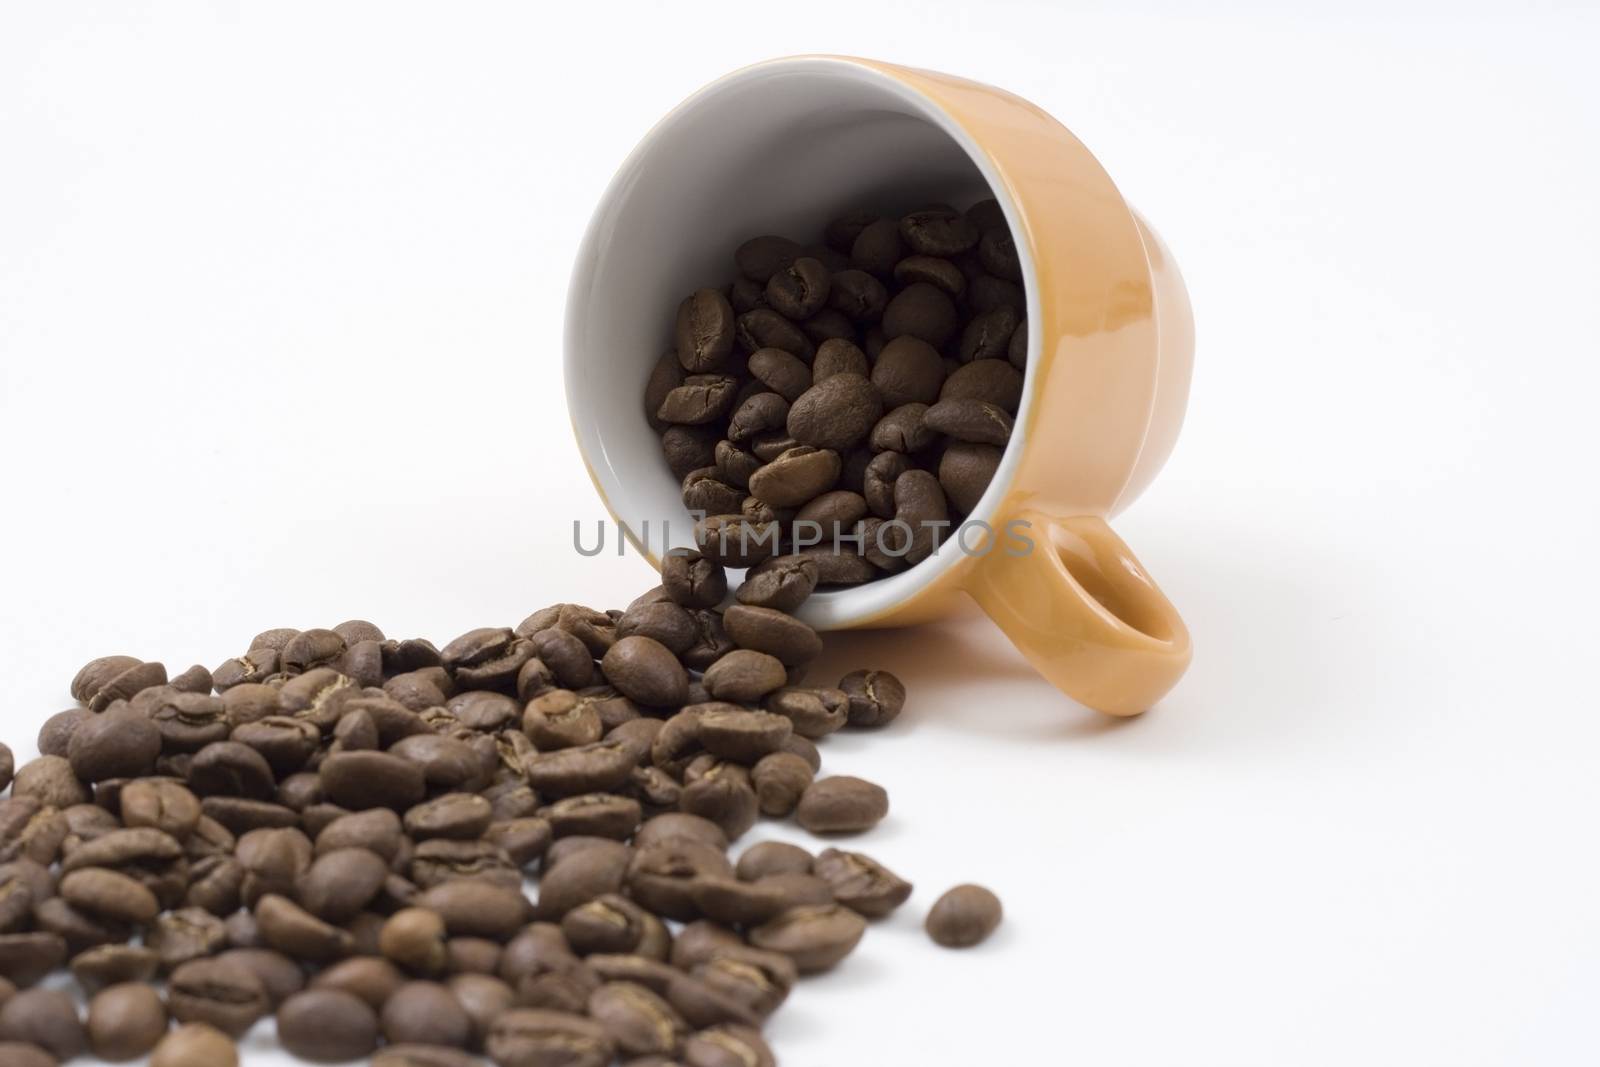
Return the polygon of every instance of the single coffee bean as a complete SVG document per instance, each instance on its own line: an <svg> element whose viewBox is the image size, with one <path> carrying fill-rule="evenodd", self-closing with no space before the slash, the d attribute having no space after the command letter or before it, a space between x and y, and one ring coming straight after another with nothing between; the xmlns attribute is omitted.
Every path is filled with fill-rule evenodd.
<svg viewBox="0 0 1600 1067"><path fill-rule="evenodd" d="M749 932L750 943L756 947L788 956L801 974L815 974L832 968L854 949L865 932L867 922L858 914L840 904L795 907Z"/></svg>
<svg viewBox="0 0 1600 1067"><path fill-rule="evenodd" d="M909 548L904 554L906 561L914 565L928 557L937 548L950 524L947 498L938 480L926 470L910 469L896 479L894 490L895 508L894 522L910 529Z"/></svg>
<svg viewBox="0 0 1600 1067"><path fill-rule="evenodd" d="M528 638L535 654L551 671L557 684L569 688L582 688L592 683L595 669L593 657L581 640L565 630L552 627L535 631ZM463 723L473 728L483 729L463 717Z"/></svg>
<svg viewBox="0 0 1600 1067"><path fill-rule="evenodd" d="M566 913L561 920L561 929L573 951L581 955L596 953L630 953L637 950L647 930L647 913L635 902L618 894L608 893L579 905Z"/></svg>
<svg viewBox="0 0 1600 1067"><path fill-rule="evenodd" d="M473 1023L469 1047L481 1050L494 1019L515 1006L516 992L509 984L486 973L458 973L447 980L446 987L466 1012Z"/></svg>
<svg viewBox="0 0 1600 1067"><path fill-rule="evenodd" d="M842 452L865 440L882 414L884 401L875 379L871 381L857 373L841 372L832 374L801 392L792 401L785 424L788 434L801 444Z"/></svg>
<svg viewBox="0 0 1600 1067"><path fill-rule="evenodd" d="M690 471L709 465L715 461L715 448L720 434L714 429L702 426L671 425L662 434L661 441L663 456L675 478L682 480Z"/></svg>
<svg viewBox="0 0 1600 1067"><path fill-rule="evenodd" d="M789 667L814 659L821 651L821 639L809 625L781 612L768 608L736 603L723 613L723 622L730 637L740 647L768 653Z"/></svg>
<svg viewBox="0 0 1600 1067"><path fill-rule="evenodd" d="M101 712L118 700L129 700L146 689L166 685L167 675L164 666L158 662L143 662L134 657L124 656L109 656L92 661L83 667L72 682L71 691L74 698L94 712Z"/></svg>
<svg viewBox="0 0 1600 1067"><path fill-rule="evenodd" d="M696 523L694 534L696 545L702 555L721 566L747 569L776 553L781 531L778 523L752 521L744 515L709 516ZM768 469L764 465L757 474Z"/></svg>
<svg viewBox="0 0 1600 1067"><path fill-rule="evenodd" d="M993 445L958 440L947 447L940 459L938 481L950 502L963 512L973 513L991 481L1003 457L1003 450Z"/></svg>
<svg viewBox="0 0 1600 1067"><path fill-rule="evenodd" d="M61 879L59 892L68 903L90 914L115 922L142 924L152 921L161 909L154 893L139 881L116 871L102 868L81 868L68 873Z"/></svg>
<svg viewBox="0 0 1600 1067"><path fill-rule="evenodd" d="M46 931L0 934L0 977L19 987L30 987L66 962L68 951L65 939L57 933Z"/></svg>
<svg viewBox="0 0 1600 1067"><path fill-rule="evenodd" d="M850 725L858 727L878 727L890 724L904 710L905 688L897 677L886 671L860 670L846 675L838 687L847 695L849 702L848 716Z"/></svg>
<svg viewBox="0 0 1600 1067"><path fill-rule="evenodd" d="M881 786L853 776L834 776L816 781L803 793L796 811L796 819L802 827L814 833L838 834L863 832L880 822L889 812L888 794Z"/></svg>
<svg viewBox="0 0 1600 1067"><path fill-rule="evenodd" d="M793 507L804 503L833 486L840 473L841 461L837 452L805 445L798 445L786 449L751 475L750 491L762 501L775 508Z"/></svg>
<svg viewBox="0 0 1600 1067"><path fill-rule="evenodd" d="M1010 364L1019 371L1024 371L1026 367L1029 347L1028 322L1024 317L1011 336L1007 349L1007 359Z"/></svg>
<svg viewBox="0 0 1600 1067"><path fill-rule="evenodd" d="M71 995L60 990L26 989L15 994L0 1006L0 1041L11 1041L31 1044L43 1049L60 1060L69 1060L85 1052L88 1046L87 1034Z"/></svg>
<svg viewBox="0 0 1600 1067"><path fill-rule="evenodd" d="M811 387L811 366L783 348L758 348L749 358L748 371L772 393L756 393L746 405L762 396L773 395L790 405ZM771 418L777 411L771 401L762 401L763 407L746 413L745 418L730 426L729 438L737 442L751 439L768 430L780 428L784 423L772 423Z"/></svg>
<svg viewBox="0 0 1600 1067"><path fill-rule="evenodd" d="M1022 319L1021 313L1008 305L1002 305L972 319L963 330L959 350L961 362L966 363L981 359L1007 359L1013 336Z"/></svg>
<svg viewBox="0 0 1600 1067"><path fill-rule="evenodd" d="M690 1036L684 1044L683 1053L685 1067L775 1067L777 1061L770 1047L755 1027L734 1023L723 1023L704 1029Z"/></svg>
<svg viewBox="0 0 1600 1067"><path fill-rule="evenodd" d="M67 754L72 770L80 780L92 782L119 777L138 777L149 773L161 751L161 736L159 728L143 714L125 705L118 705L83 723L73 732Z"/></svg>
<svg viewBox="0 0 1600 1067"><path fill-rule="evenodd" d="M931 404L939 397L945 381L944 365L936 348L920 336L906 333L895 337L888 342L873 365L871 380L881 397L883 405L889 410L911 403Z"/></svg>
<svg viewBox="0 0 1600 1067"><path fill-rule="evenodd" d="M385 1040L390 1043L413 1043L465 1048L469 1046L472 1036L472 1019L447 987L439 983L424 981L411 981L402 986L391 995L381 1010L381 1028Z"/></svg>
<svg viewBox="0 0 1600 1067"><path fill-rule="evenodd" d="M939 400L968 399L986 401L1014 415L1020 406L1023 384L1022 373L1008 362L992 359L980 359L960 367L946 378L937 393Z"/></svg>
<svg viewBox="0 0 1600 1067"><path fill-rule="evenodd" d="M199 796L236 796L259 800L270 800L277 794L273 769L256 749L237 741L222 741L207 745L196 753L189 766L188 785Z"/></svg>
<svg viewBox="0 0 1600 1067"><path fill-rule="evenodd" d="M658 587L656 594L660 599L631 605L616 622L616 634L619 639L637 635L651 638L663 645L675 655L680 655L693 644L697 635L694 619L689 611L672 601L664 589Z"/></svg>
<svg viewBox="0 0 1600 1067"><path fill-rule="evenodd" d="M291 956L314 961L325 961L347 954L353 946L353 940L348 932L317 918L285 897L273 893L260 898L255 907L255 915L263 944Z"/></svg>
<svg viewBox="0 0 1600 1067"><path fill-rule="evenodd" d="M212 1026L202 1023L193 1023L179 1026L160 1041L151 1057L150 1067L239 1067L236 1044L229 1036Z"/></svg>
<svg viewBox="0 0 1600 1067"><path fill-rule="evenodd" d="M830 272L822 262L809 256L801 256L771 275L766 283L765 294L771 307L791 319L798 320L809 318L824 307L830 291Z"/></svg>
<svg viewBox="0 0 1600 1067"><path fill-rule="evenodd" d="M387 959L371 956L361 956L342 960L329 966L314 977L308 985L313 989L335 989L353 994L377 1011L407 981L406 976Z"/></svg>
<svg viewBox="0 0 1600 1067"><path fill-rule="evenodd" d="M925 422L928 429L954 438L958 441L1003 446L1009 441L1015 421L1004 409L984 401L969 399L940 400L926 411Z"/></svg>
<svg viewBox="0 0 1600 1067"><path fill-rule="evenodd" d="M949 890L938 899L930 910L925 922L925 930L935 942L945 947L960 948L975 946L988 938L1002 921L1002 904L992 891L978 885L964 884Z"/></svg>
<svg viewBox="0 0 1600 1067"><path fill-rule="evenodd" d="M416 906L438 912L451 936L479 936L499 940L507 940L528 919L528 904L519 890L479 878L457 878L432 887L416 897Z"/></svg>
<svg viewBox="0 0 1600 1067"><path fill-rule="evenodd" d="M800 606L815 588L818 582L818 571L814 561L793 555L773 557L753 568L736 592L736 598L743 604L791 613Z"/></svg>
<svg viewBox="0 0 1600 1067"><path fill-rule="evenodd" d="M905 248L902 240L899 223L895 220L880 218L861 229L851 247L850 253L851 267L881 279L891 277L895 263L904 258Z"/></svg>
<svg viewBox="0 0 1600 1067"><path fill-rule="evenodd" d="M658 994L643 986L629 982L612 982L601 986L591 996L587 1006L590 1017L602 1027L619 1053L626 1056L669 1055L675 1052L688 1034L688 1026L680 1014Z"/></svg>
<svg viewBox="0 0 1600 1067"><path fill-rule="evenodd" d="M752 768L751 775L761 812L773 818L785 818L794 812L802 796L813 783L814 775L810 766L799 756L786 752L774 752L763 757Z"/></svg>
<svg viewBox="0 0 1600 1067"><path fill-rule="evenodd" d="M155 977L159 966L159 955L149 947L126 945L104 945L91 948L73 957L69 966L74 977L81 989L91 996L107 987L123 983L148 983Z"/></svg>
<svg viewBox="0 0 1600 1067"><path fill-rule="evenodd" d="M875 452L916 453L928 448L936 439L936 430L926 421L930 406L920 403L908 403L895 408L884 415L872 428L869 439L870 446Z"/></svg>
<svg viewBox="0 0 1600 1067"><path fill-rule="evenodd" d="M811 853L802 847L785 842L773 841L764 841L751 846L742 853L736 866L736 876L743 880L752 881L772 875L793 873L810 874L814 858Z"/></svg>
<svg viewBox="0 0 1600 1067"><path fill-rule="evenodd" d="M366 751L334 754L324 760L319 771L325 793L332 802L353 808L386 807L403 811L422 799L426 791L426 775L422 765L389 753Z"/></svg>
<svg viewBox="0 0 1600 1067"><path fill-rule="evenodd" d="M929 256L950 257L975 247L979 243L980 232L972 220L956 212L942 209L928 209L910 213L899 221L900 233L907 245L916 253Z"/></svg>
<svg viewBox="0 0 1600 1067"><path fill-rule="evenodd" d="M377 1013L365 1002L352 994L334 989L300 991L285 1000L276 1013L277 1035L286 1050L300 1058L320 1062L340 1062L367 1057L377 1048L379 1029Z"/></svg>
<svg viewBox="0 0 1600 1067"><path fill-rule="evenodd" d="M757 798L747 769L737 763L713 760L704 770L697 773L692 769L685 774L685 784L680 800L680 807L686 812L699 815L716 823L731 840L736 839L753 826L759 811ZM701 760L712 760L711 756L704 756Z"/></svg>
<svg viewBox="0 0 1600 1067"><path fill-rule="evenodd" d="M889 914L908 899L913 889L912 885L870 857L860 853L828 849L818 855L813 865L814 874L828 884L835 901L869 918L880 918Z"/></svg>
<svg viewBox="0 0 1600 1067"><path fill-rule="evenodd" d="M765 285L772 275L788 267L800 255L800 246L794 241L775 235L764 235L749 239L739 246L735 253L735 262L740 273L751 280Z"/></svg>
<svg viewBox="0 0 1600 1067"><path fill-rule="evenodd" d="M281 1005L284 1000L305 987L306 977L300 966L287 956L274 950L259 948L235 948L219 953L218 959L239 964L254 973L261 982L273 1007Z"/></svg>
<svg viewBox="0 0 1600 1067"><path fill-rule="evenodd" d="M608 681L629 698L650 706L669 706L681 704L686 698L688 679L683 667L671 650L652 638L641 636L631 636L620 639L602 658L601 668Z"/></svg>
<svg viewBox="0 0 1600 1067"><path fill-rule="evenodd" d="M866 378L870 373L870 367L866 356L856 344L847 339L831 339L820 343L811 367L812 385L818 384L835 375L850 373Z"/></svg>
<svg viewBox="0 0 1600 1067"><path fill-rule="evenodd" d="M732 868L723 852L728 833L718 824L718 833L724 843L721 847L702 840L682 839L655 840L638 846L637 851L628 862L625 877L629 895L640 904L659 915L681 921L693 918L698 914L692 895L692 884L701 877L731 875ZM541 910L545 904L541 885Z"/></svg>
<svg viewBox="0 0 1600 1067"><path fill-rule="evenodd" d="M704 683L709 694L717 699L749 703L759 702L766 695L783 686L787 678L786 668L779 660L767 654L744 649L737 649L718 659L705 672Z"/></svg>
<svg viewBox="0 0 1600 1067"><path fill-rule="evenodd" d="M486 1043L489 1058L499 1067L608 1067L615 1055L615 1047L605 1028L597 1022L574 1014L518 1007L503 1014L491 1026Z"/></svg>
<svg viewBox="0 0 1600 1067"><path fill-rule="evenodd" d="M193 793L180 782L161 778L140 778L126 784L120 792L120 813L123 824L129 828L151 827L180 840L188 838L198 825L201 815L200 803Z"/></svg>
<svg viewBox="0 0 1600 1067"><path fill-rule="evenodd" d="M815 346L803 331L782 315L772 309L756 309L740 315L736 322L736 339L746 350L753 352L765 348L780 349L808 363L815 355Z"/></svg>
<svg viewBox="0 0 1600 1067"><path fill-rule="evenodd" d="M105 1060L125 1061L149 1054L166 1033L168 1026L167 1008L156 990L145 984L123 983L108 987L95 995L89 1005L87 1015L87 1032L90 1048L95 1055Z"/></svg>
<svg viewBox="0 0 1600 1067"><path fill-rule="evenodd" d="M692 609L716 607L726 595L727 581L725 569L690 549L675 549L664 557L661 571L663 587L676 603Z"/></svg>
<svg viewBox="0 0 1600 1067"><path fill-rule="evenodd" d="M12 797L17 798L30 798L44 806L58 809L91 802L92 795L87 785L78 778L70 762L62 757L43 755L25 763L15 773L12 785Z"/></svg>
<svg viewBox="0 0 1600 1067"><path fill-rule="evenodd" d="M656 413L658 419L666 423L694 426L705 425L723 417L732 409L738 387L736 379L725 375L707 374L689 375L681 385L669 392Z"/></svg>
<svg viewBox="0 0 1600 1067"><path fill-rule="evenodd" d="M733 348L735 323L734 310L722 293L710 288L699 290L684 300L678 308L675 332L677 358L686 369L693 373L704 373L717 370L725 363Z"/></svg>
<svg viewBox="0 0 1600 1067"><path fill-rule="evenodd" d="M540 810L539 814L549 826L555 839L579 835L627 840L639 825L642 814L639 802L630 797L607 793L596 793L564 798Z"/></svg>
<svg viewBox="0 0 1600 1067"><path fill-rule="evenodd" d="M0 1040L0 1063L4 1063L11 1067L57 1067L58 1061L53 1055L36 1045L23 1042Z"/></svg>
<svg viewBox="0 0 1600 1067"><path fill-rule="evenodd" d="M377 854L364 848L344 848L329 851L319 856L297 881L297 896L301 906L315 916L332 923L346 923L371 903L383 887L388 871L387 863Z"/></svg>
<svg viewBox="0 0 1600 1067"><path fill-rule="evenodd" d="M270 1010L270 1003L263 985L255 973L237 962L212 959L199 959L180 965L169 978L167 994L168 1009L178 1022L204 1022L235 1038L239 1037Z"/></svg>
<svg viewBox="0 0 1600 1067"><path fill-rule="evenodd" d="M916 282L903 289L890 300L883 314L882 327L892 346L895 340L908 336L920 339L936 349L945 346L955 334L959 326L959 320L955 306L949 294L942 289L926 282Z"/></svg>

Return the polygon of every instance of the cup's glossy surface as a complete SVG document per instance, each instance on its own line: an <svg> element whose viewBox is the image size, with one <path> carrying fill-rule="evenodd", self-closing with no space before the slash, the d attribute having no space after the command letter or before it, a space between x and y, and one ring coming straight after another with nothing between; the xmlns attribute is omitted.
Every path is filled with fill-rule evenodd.
<svg viewBox="0 0 1600 1067"><path fill-rule="evenodd" d="M1019 557L997 548L979 557L952 541L915 568L863 586L819 593L801 611L818 628L900 625L940 617L971 595L1049 680L1090 707L1118 715L1143 711L1180 677L1190 658L1190 639L1177 614L1104 522L1142 492L1170 452L1183 417L1193 353L1193 322L1182 281L1169 254L1082 144L1048 114L1011 93L946 75L841 57L795 57L747 67L708 86L660 121L623 165L598 207L577 259L569 298L565 368L569 408L582 452L609 511L653 563L668 546L692 543L691 523L652 431L632 401L668 340L674 310L687 289L725 276L736 244L757 232L811 234L827 219L861 206L895 212L912 202L943 200L962 205L993 195L1006 213L1023 267L1030 341L1024 394L1012 439L992 483L971 515L997 529L1025 520L1035 550Z"/></svg>

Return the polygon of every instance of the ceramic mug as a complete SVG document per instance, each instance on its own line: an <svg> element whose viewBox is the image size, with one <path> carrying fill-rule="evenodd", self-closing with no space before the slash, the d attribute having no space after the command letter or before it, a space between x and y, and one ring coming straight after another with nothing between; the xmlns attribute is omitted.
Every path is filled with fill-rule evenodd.
<svg viewBox="0 0 1600 1067"><path fill-rule="evenodd" d="M621 166L594 213L575 265L567 308L565 378L569 411L585 462L611 516L654 565L669 546L693 544L691 519L638 403L649 371L670 340L676 307L689 290L730 277L734 247L756 233L814 236L829 218L864 207L894 214L920 202L945 201L964 207L992 195L1004 209L1022 265L1029 335L1024 395L1001 465L970 518L987 524L997 536L946 542L934 556L900 573L864 585L815 593L798 614L818 629L906 625L948 615L970 596L1048 680L1086 706L1117 716L1142 712L1175 684L1191 660L1190 637L1178 614L1105 520L1129 504L1157 473L1174 444L1185 406L1192 362L1193 324L1184 284L1168 252L1082 143L1043 110L1002 90L951 76L853 57L803 56L766 62L732 73L699 91L660 121Z"/></svg>

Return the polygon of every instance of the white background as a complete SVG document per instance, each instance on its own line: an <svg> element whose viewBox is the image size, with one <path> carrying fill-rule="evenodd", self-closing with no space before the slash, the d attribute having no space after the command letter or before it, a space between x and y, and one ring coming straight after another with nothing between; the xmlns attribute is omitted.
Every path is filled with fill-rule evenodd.
<svg viewBox="0 0 1600 1067"><path fill-rule="evenodd" d="M565 278L584 223L612 170L658 115L720 72L779 53L838 50L988 79L1035 100L1075 130L1166 238L1188 276L1201 338L1189 420L1167 471L1118 525L1189 620L1198 654L1180 688L1142 720L1106 723L1044 687L982 620L830 640L828 670L870 663L902 674L913 705L890 731L831 740L827 765L886 783L895 813L860 844L918 883L917 895L832 978L806 983L769 1031L787 1067L1081 1064L1092 1067L1592 1064L1600 1060L1600 865L1596 858L1596 460L1597 18L1575 6L1211 5L1203 16L1177 6L821 1L805 4L103 4L9 4L0 9L0 555L3 735L23 758L82 660L112 651L215 666L262 628L370 617L394 635L450 636L567 598L619 606L653 582L641 560L575 556L569 522L602 515L570 439L558 370ZM993 884L1009 908L1002 936L966 956L934 949L918 925L938 891L969 878Z"/></svg>

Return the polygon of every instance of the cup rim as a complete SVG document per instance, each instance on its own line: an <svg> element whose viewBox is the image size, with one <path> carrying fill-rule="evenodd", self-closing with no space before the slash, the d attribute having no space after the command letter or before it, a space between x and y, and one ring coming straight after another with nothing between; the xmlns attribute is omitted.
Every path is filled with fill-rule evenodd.
<svg viewBox="0 0 1600 1067"><path fill-rule="evenodd" d="M796 55L765 60L731 71L697 89L654 123L619 165L596 204L581 240L569 286L565 314L563 372L569 417L585 468L613 522L631 546L659 570L661 560L620 517L612 496L622 500L626 489L609 464L596 464L584 447L584 438L577 421L574 370L582 358L578 350L578 323L588 310L589 280L608 207L623 193L638 163L688 112L737 83L780 69L852 78L895 96L946 135L971 161L999 206L1013 234L1021 271L1028 324L1039 321L1040 299L1031 243L1020 211L998 165L980 143L935 100L872 61L837 55ZM957 569L977 559L964 553L957 537L951 536L929 557L903 571L859 585L813 593L795 614L818 630L869 625L911 601ZM1042 345L1042 331L1030 327L1021 398L1012 433L993 477L965 523L983 523L994 531L994 519L1015 478L1026 445L1037 389L1036 370Z"/></svg>

